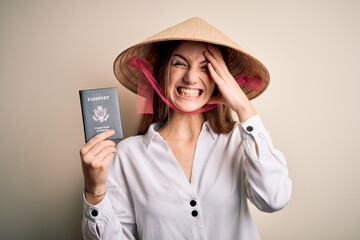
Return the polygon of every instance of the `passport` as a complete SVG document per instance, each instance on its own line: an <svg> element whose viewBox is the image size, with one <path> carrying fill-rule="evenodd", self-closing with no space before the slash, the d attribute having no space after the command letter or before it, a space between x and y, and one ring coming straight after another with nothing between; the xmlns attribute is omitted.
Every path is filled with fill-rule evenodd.
<svg viewBox="0 0 360 240"><path fill-rule="evenodd" d="M85 142L87 142L94 136L100 133L109 129L114 129L116 134L107 139L118 141L123 138L123 134L121 122L121 118L119 104L118 92L116 86L111 88L101 88L95 89L79 90L81 108L84 130L85 138Z"/></svg>

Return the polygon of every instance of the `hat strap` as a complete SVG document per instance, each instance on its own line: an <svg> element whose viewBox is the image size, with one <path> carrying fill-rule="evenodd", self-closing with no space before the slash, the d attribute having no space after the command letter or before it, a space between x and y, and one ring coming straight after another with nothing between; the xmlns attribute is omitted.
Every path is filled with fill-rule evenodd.
<svg viewBox="0 0 360 240"><path fill-rule="evenodd" d="M131 69L136 69L141 71L152 87L164 103L174 110L182 113L193 114L205 112L210 110L218 106L218 104L208 104L201 108L197 110L189 112L182 111L173 104L164 96L164 92L151 73L145 66L146 64L149 68L149 64L151 67L151 63L144 59L136 58L138 57L134 57L129 60L128 64ZM137 107L138 110L144 109L140 113L154 113L151 105L151 112L149 112L149 104L152 104L152 97L153 93L148 87L144 86L144 82L142 79L138 79L138 96L140 93L142 98L146 98L145 103L148 106L142 107ZM147 89L149 91L144 91ZM142 104L144 103L139 103Z"/></svg>

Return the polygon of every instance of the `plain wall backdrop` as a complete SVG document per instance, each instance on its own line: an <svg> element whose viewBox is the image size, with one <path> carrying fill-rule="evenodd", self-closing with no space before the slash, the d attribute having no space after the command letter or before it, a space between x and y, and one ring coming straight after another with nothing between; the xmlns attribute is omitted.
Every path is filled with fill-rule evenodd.
<svg viewBox="0 0 360 240"><path fill-rule="evenodd" d="M253 215L263 240L331 240L340 239L344 240L360 239L360 159L359 155L360 115L360 79L358 71L360 66L360 1L340 0L307 0L299 1L285 0L263 1L258 0L216 1L169 1L163 0L141 1L105 1L87 0L67 1L36 0L30 1L0 0L0 235L0 239L81 239L82 195L83 182L79 156L79 150L84 141L78 90L102 87L118 87L124 132L127 137L132 134L138 118L135 111L135 96L121 86L114 77L112 69L113 61L122 50L166 28L194 16L202 17L218 28L264 63L270 72L271 82L267 91L253 102L272 136L275 146L286 155L291 178L293 182L293 193L291 201L284 210L271 214L264 213L252 208Z"/></svg>

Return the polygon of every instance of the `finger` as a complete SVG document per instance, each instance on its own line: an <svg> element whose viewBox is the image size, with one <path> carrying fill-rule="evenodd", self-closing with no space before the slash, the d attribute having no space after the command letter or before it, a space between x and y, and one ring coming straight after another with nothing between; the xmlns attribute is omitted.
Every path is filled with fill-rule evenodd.
<svg viewBox="0 0 360 240"><path fill-rule="evenodd" d="M101 168L105 169L108 168L109 165L114 157L115 153L113 152L111 153L110 153L103 159L102 160L98 159L91 162L90 164L92 168Z"/></svg>
<svg viewBox="0 0 360 240"><path fill-rule="evenodd" d="M212 77L214 77L214 72L219 78L219 80L224 79L226 76L226 69L220 65L216 59L208 53L203 54L205 55L208 60L211 67L213 71ZM209 70L211 70L210 68Z"/></svg>
<svg viewBox="0 0 360 240"><path fill-rule="evenodd" d="M99 142L90 149L89 148L88 154L95 156L99 155L103 150L109 147L115 147L116 143L110 140L104 140L100 142Z"/></svg>
<svg viewBox="0 0 360 240"><path fill-rule="evenodd" d="M114 135L115 133L115 131L111 129L109 130L108 130L96 135L92 138L84 145L80 151L81 155L87 154L85 153L89 151L89 149L90 149L99 142L104 140Z"/></svg>
<svg viewBox="0 0 360 240"><path fill-rule="evenodd" d="M209 61L213 66L216 72L219 76L221 78L225 81L228 79L233 79L233 77L229 70L227 65L222 55L220 50L217 47L210 44L206 46L208 51L205 51L204 54L207 59L208 58Z"/></svg>
<svg viewBox="0 0 360 240"><path fill-rule="evenodd" d="M111 147L115 148L116 143L110 140L104 140L106 141L99 142L94 146L86 152L81 154L81 157L84 163L89 164L95 160L96 160L97 155L104 149L108 148L108 147L112 148Z"/></svg>
<svg viewBox="0 0 360 240"><path fill-rule="evenodd" d="M209 52L214 58L222 61L223 62L224 62L222 56L220 49L213 45L209 44L206 47Z"/></svg>
<svg viewBox="0 0 360 240"><path fill-rule="evenodd" d="M208 63L208 69L211 76L214 81L217 85L221 84L221 80L222 80L221 78L215 69L212 63Z"/></svg>
<svg viewBox="0 0 360 240"><path fill-rule="evenodd" d="M208 63L208 69L211 76L214 81L217 85L220 91L220 92L225 93L222 91L232 90L236 90L234 89L239 88L239 86L231 74L227 69L227 67L226 66L227 74L221 75L220 75L214 67L212 63Z"/></svg>
<svg viewBox="0 0 360 240"><path fill-rule="evenodd" d="M222 69L223 70L227 69L227 67L224 60L222 55L219 49L216 47L210 44L208 45L207 46L207 54L210 59L207 60L211 60L213 62L214 66L216 66Z"/></svg>
<svg viewBox="0 0 360 240"><path fill-rule="evenodd" d="M217 59L216 56L216 55L211 54L209 50L205 51L203 52L205 53L203 53L206 59L215 66L216 64L218 67L219 63Z"/></svg>
<svg viewBox="0 0 360 240"><path fill-rule="evenodd" d="M108 155L112 154L116 152L116 148L113 146L108 146L110 147L103 148L96 156L96 160L100 161L104 161L104 159L106 159Z"/></svg>
<svg viewBox="0 0 360 240"><path fill-rule="evenodd" d="M107 156L104 158L103 162L106 167L108 167L114 158L115 154L115 152L111 153Z"/></svg>

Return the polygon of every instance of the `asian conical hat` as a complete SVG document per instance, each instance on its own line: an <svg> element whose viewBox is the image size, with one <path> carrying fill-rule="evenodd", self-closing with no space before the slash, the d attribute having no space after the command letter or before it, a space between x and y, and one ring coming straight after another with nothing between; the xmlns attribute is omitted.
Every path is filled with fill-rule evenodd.
<svg viewBox="0 0 360 240"><path fill-rule="evenodd" d="M114 63L114 72L116 77L123 86L135 93L137 93L137 81L140 74L142 73L128 66L128 61L134 57L136 57L145 59L151 63L156 62L156 48L158 43L164 41L182 40L193 41L198 41L223 46L228 50L228 66L230 73L234 76L235 80L239 75L248 76L252 76L261 79L261 83L255 90L245 87L241 87L249 99L253 99L265 91L269 84L270 76L265 66L259 61L248 53L241 47L220 31L201 18L194 17L158 33L131 47L125 50L119 54Z"/></svg>

